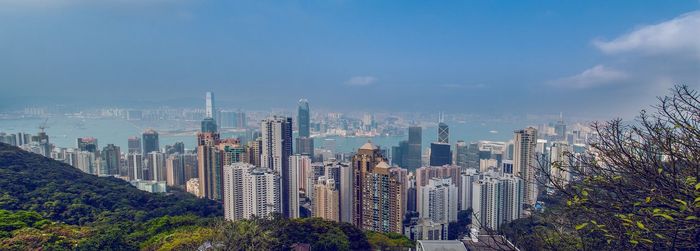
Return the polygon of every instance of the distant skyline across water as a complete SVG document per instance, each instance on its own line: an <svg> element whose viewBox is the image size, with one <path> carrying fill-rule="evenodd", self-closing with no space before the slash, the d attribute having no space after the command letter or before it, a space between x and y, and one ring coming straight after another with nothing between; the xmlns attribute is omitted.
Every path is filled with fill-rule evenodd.
<svg viewBox="0 0 700 251"><path fill-rule="evenodd" d="M120 147L124 152L127 148L127 139L132 136L141 136L143 129L131 122L123 119L106 118L100 119L84 119L64 117L53 117L49 121L46 131L50 137L50 142L59 147L76 147L76 138L81 137L94 137L98 139L100 149L108 144L114 144ZM458 140L463 140L467 142L480 140L505 141L512 139L514 130L541 123L528 122L519 123L486 123L473 121L461 123L453 122L448 124L450 128L450 143L454 144ZM353 137L332 136L328 137L315 137L315 148L323 147L323 139L334 139L336 143L336 151L341 152L352 152L369 140L383 148L389 148L408 138L408 134L401 136ZM0 132L13 133L22 132L35 134L39 131L38 126L45 120L38 118L22 119L0 120ZM184 142L187 149L194 149L196 142L196 135L169 135L159 134L160 146L171 145L177 142ZM422 140L424 149L437 139L437 128L433 126L423 127ZM163 121L154 129L167 130L173 130L182 129L184 125ZM245 133L223 133L222 137L234 137L243 136Z"/></svg>

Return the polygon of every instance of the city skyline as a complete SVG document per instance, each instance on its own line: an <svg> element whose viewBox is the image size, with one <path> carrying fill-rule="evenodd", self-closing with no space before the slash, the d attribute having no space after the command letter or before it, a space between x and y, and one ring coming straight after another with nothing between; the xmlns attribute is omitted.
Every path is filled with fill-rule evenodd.
<svg viewBox="0 0 700 251"><path fill-rule="evenodd" d="M603 117L627 117L652 104L654 98L675 84L698 86L700 58L697 35L700 19L698 1L677 1L673 6L662 1L641 3L617 2L601 8L594 2L519 4L496 6L485 3L444 2L431 4L348 1L321 3L288 2L272 7L265 3L249 2L232 3L181 1L104 1L100 3L81 1L6 1L0 13L0 34L7 38L0 47L5 60L0 60L0 81L12 96L0 101L0 110L36 105L66 104L84 106L184 106L196 106L195 98L205 91L216 91L219 105L249 109L265 103L268 107L291 107L300 96L313 100L315 109L445 112L471 112L477 114L517 114L531 111ZM369 95L364 103L335 98L337 91L349 95ZM380 95L401 89L402 96ZM658 62L671 63L680 67L666 68ZM42 88L43 93L29 91ZM154 95L164 91L169 95Z"/></svg>
<svg viewBox="0 0 700 251"><path fill-rule="evenodd" d="M0 153L0 250L433 250L700 250L700 158L700 0L598 1L445 1L291 0L275 1L235 0L0 0L0 94Z"/></svg>

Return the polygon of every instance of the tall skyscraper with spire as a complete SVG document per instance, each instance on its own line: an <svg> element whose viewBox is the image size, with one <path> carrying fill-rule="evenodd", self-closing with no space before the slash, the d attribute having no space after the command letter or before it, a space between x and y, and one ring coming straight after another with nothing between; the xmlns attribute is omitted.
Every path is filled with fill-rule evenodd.
<svg viewBox="0 0 700 251"><path fill-rule="evenodd" d="M448 125L444 122L444 114L441 113L439 117L438 132L438 142L441 143L449 143L449 129Z"/></svg>
<svg viewBox="0 0 700 251"><path fill-rule="evenodd" d="M289 158L292 153L292 118L286 117L273 116L263 120L261 123L262 144L261 149L261 167L270 168L280 176L281 213L289 218L290 215L290 203L289 199L290 179L291 178Z"/></svg>
<svg viewBox="0 0 700 251"><path fill-rule="evenodd" d="M431 143L430 150L431 148L429 162L430 166L437 166L448 165L452 163L452 158L451 147L449 144L449 130L448 126L444 122L444 114L440 112L439 117L439 121L437 135L438 141Z"/></svg>

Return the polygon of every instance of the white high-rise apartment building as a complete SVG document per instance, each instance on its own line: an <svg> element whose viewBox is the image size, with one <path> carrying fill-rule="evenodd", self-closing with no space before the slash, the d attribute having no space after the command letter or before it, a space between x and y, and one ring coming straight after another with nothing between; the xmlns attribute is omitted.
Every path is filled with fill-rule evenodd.
<svg viewBox="0 0 700 251"><path fill-rule="evenodd" d="M234 163L224 167L224 213L227 220L251 219L253 216L266 217L275 212L280 212L280 200L279 177L276 173L266 168L256 168L255 166L245 163Z"/></svg>
<svg viewBox="0 0 700 251"><path fill-rule="evenodd" d="M128 167L127 174L130 180L139 180L143 179L143 157L141 153L133 152L135 153L128 153L127 156L127 169Z"/></svg>
<svg viewBox="0 0 700 251"><path fill-rule="evenodd" d="M340 186L340 221L343 222L352 223L353 191L353 185L354 187L353 178L353 172L352 165L344 164L340 166L340 180L339 178Z"/></svg>
<svg viewBox="0 0 700 251"><path fill-rule="evenodd" d="M537 181L535 176L537 172L538 164L536 159L537 135L537 130L531 126L525 129L515 131L514 139L513 160L513 174L520 177L524 181L523 192L523 202L531 207L534 206L537 200Z"/></svg>
<svg viewBox="0 0 700 251"><path fill-rule="evenodd" d="M503 224L519 218L522 213L522 191L523 183L521 179L509 174L500 175L498 172L490 171L481 175L480 179L472 184L473 188L472 193L473 193L472 206L473 211L472 228L475 229L486 228L496 231Z"/></svg>
<svg viewBox="0 0 700 251"><path fill-rule="evenodd" d="M165 164L166 156L164 153L158 152L149 152L148 155L148 164L149 168L152 173L152 181L166 181L166 162Z"/></svg>
<svg viewBox="0 0 700 251"><path fill-rule="evenodd" d="M275 172L266 168L257 168L250 171L244 178L244 185L243 189L244 197L244 205L243 212L244 218L249 219L254 216L267 217L272 213L281 212L281 202L280 176Z"/></svg>
<svg viewBox="0 0 700 251"><path fill-rule="evenodd" d="M244 205L244 193L243 195L244 177L251 171L257 167L247 163L239 162L224 166L223 185L224 189L223 194L223 199L225 219L234 221L244 219L243 209Z"/></svg>
<svg viewBox="0 0 700 251"><path fill-rule="evenodd" d="M418 196L417 209L421 218L426 218L438 223L452 222L457 221L458 197L458 189L456 185L452 183L451 178L431 178L426 186L419 187L420 196Z"/></svg>
<svg viewBox="0 0 700 251"><path fill-rule="evenodd" d="M557 184L552 184L563 187L567 185L571 180L571 176L570 169L572 164L570 159L565 155L573 151L572 147L565 142L554 142L550 149L550 169L552 180Z"/></svg>
<svg viewBox="0 0 700 251"><path fill-rule="evenodd" d="M299 192L302 187L300 186L299 182L303 176L305 178L304 172L310 168L311 164L311 159L307 156L298 154L290 156L289 181L290 179L288 195L289 201L289 218L300 218L299 211L300 205Z"/></svg>
<svg viewBox="0 0 700 251"><path fill-rule="evenodd" d="M461 174L461 186L462 190L461 195L462 196L460 208L461 210L465 210L471 208L472 206L473 194L472 189L473 191L473 183L479 180L479 174L477 170L473 168L466 168Z"/></svg>
<svg viewBox="0 0 700 251"><path fill-rule="evenodd" d="M289 199L291 178L290 177L289 162L292 151L292 119L287 117L273 116L261 121L261 134L262 138L261 151L261 167L270 168L279 175L281 196L281 213L290 218L290 197Z"/></svg>

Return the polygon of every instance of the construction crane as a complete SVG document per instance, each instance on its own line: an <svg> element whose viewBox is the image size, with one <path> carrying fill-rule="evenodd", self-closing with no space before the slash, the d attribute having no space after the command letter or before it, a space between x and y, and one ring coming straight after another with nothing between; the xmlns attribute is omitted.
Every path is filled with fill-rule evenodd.
<svg viewBox="0 0 700 251"><path fill-rule="evenodd" d="M41 130L42 134L45 130L45 129L50 128L47 125L48 118L43 119L45 120L37 127Z"/></svg>

